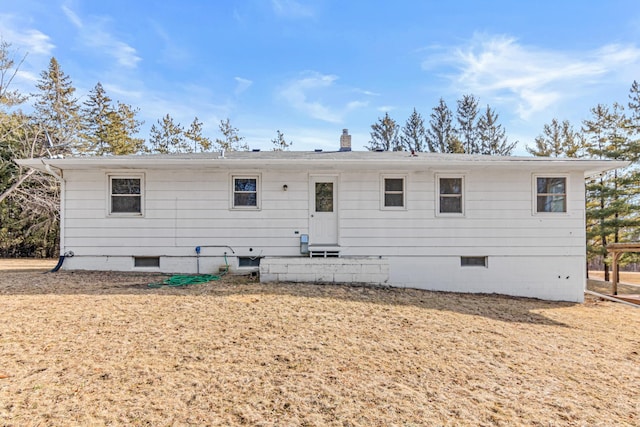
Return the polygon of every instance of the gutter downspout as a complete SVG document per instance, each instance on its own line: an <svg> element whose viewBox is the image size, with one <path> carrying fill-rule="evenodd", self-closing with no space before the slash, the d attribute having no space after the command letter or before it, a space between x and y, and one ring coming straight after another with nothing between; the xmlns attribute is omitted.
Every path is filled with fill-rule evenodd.
<svg viewBox="0 0 640 427"><path fill-rule="evenodd" d="M45 159L41 159L41 161L44 166L45 170L57 180L60 182L60 236L59 234L60 242L60 259L58 264L53 271L57 271L62 265L63 260L66 255L64 251L65 247L65 210L66 202L65 204L66 194L66 182L62 175L62 170L58 169L59 172L54 171L49 164L45 163Z"/></svg>

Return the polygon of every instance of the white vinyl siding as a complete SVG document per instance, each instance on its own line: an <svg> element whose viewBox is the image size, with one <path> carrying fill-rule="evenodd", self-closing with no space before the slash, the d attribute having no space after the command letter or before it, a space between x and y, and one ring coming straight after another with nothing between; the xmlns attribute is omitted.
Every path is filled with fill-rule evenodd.
<svg viewBox="0 0 640 427"><path fill-rule="evenodd" d="M214 269L224 264L225 251L231 264L241 257L300 257L300 236L309 233L311 187L309 183L313 173L340 173L336 199L339 218L339 245L341 257L370 257L390 259L390 282L413 287L446 290L510 293L534 296L557 295L566 283L582 280L585 253L584 204L584 178L582 172L566 173L566 213L533 215L536 192L532 188L532 176L553 177L559 174L524 171L520 168L497 170L471 167L462 175L458 166L450 173L416 170L405 172L405 209L381 209L382 186L380 177L395 177L377 170L340 168L312 173L302 168L291 170L230 171L200 168L190 169L149 169L144 172L143 195L144 217L104 216L110 205L110 193L105 192L105 171L65 170L64 251L73 250L76 256L65 261L66 268L107 269L134 269L133 257L160 257L160 270L168 272L196 272L195 246L202 246L200 267ZM441 215L438 210L439 198L438 177L463 177L463 214ZM258 208L232 209L232 177L258 177ZM474 257L487 256L488 268L461 267L461 257ZM573 294L568 293L562 298L571 299ZM132 176L124 173L113 176Z"/></svg>
<svg viewBox="0 0 640 427"><path fill-rule="evenodd" d="M460 265L460 256L477 256L479 252L485 256L584 256L584 213L579 204L584 200L583 178L580 172L567 176L567 180L577 184L568 187L568 208L567 214L532 217L531 175L518 170L496 171L486 169L470 171L464 174L434 174L418 171L406 175L412 185L406 194L408 210L386 211L380 209L380 175L376 173L346 172L341 175L340 243L344 256L456 256L456 265ZM438 180L442 177L463 178L463 214L441 214L438 209L439 195Z"/></svg>

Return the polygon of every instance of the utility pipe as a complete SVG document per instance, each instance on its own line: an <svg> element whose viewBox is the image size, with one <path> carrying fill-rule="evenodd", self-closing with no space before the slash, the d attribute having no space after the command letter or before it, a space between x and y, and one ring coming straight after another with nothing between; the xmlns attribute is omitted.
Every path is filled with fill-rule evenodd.
<svg viewBox="0 0 640 427"><path fill-rule="evenodd" d="M60 242L60 256L58 265L51 271L53 272L57 271L62 265L66 256L72 257L74 255L72 251L65 252L65 222L66 190L66 181L62 175L62 171L58 168L59 173L53 170L53 169L42 157L41 161L44 166L45 170L57 180L60 182L60 210L59 214L60 220L60 236L59 234Z"/></svg>
<svg viewBox="0 0 640 427"><path fill-rule="evenodd" d="M196 247L195 247L197 266L197 274L200 274L200 258L201 248L228 248L234 254L236 253L235 252L231 246L225 245L201 245ZM226 252L224 252L225 259L225 263L227 262L226 257ZM228 268L228 262L227 264L227 270Z"/></svg>

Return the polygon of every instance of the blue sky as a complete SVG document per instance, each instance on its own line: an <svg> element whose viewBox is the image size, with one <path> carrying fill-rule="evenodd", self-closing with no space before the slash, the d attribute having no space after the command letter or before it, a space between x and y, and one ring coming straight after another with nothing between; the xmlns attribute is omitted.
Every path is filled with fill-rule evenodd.
<svg viewBox="0 0 640 427"><path fill-rule="evenodd" d="M28 54L14 85L23 92L31 94L41 71L45 69L51 56L55 56L76 87L81 102L98 81L102 83L110 97L140 108L139 118L146 121L140 136L147 138L149 126L168 113L186 127L196 116L205 123L205 135L216 139L220 120L228 118L252 148L270 149L279 128L296 150L337 149L342 128L349 128L355 149L363 149L368 142L371 124L388 112L401 126L415 107L426 120L441 96L454 111L457 99L470 92L478 97L483 108L487 103L497 111L510 139L520 141L514 154L522 154L552 118L569 119L577 128L595 104L625 103L633 79L640 80L640 5L637 0L579 1L416 1L258 0L180 1L0 0L0 36L11 44L17 55Z"/></svg>

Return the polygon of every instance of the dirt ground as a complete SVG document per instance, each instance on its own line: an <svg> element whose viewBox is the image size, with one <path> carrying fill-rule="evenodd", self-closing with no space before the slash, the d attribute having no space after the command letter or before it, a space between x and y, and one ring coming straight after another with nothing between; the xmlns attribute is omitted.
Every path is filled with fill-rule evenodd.
<svg viewBox="0 0 640 427"><path fill-rule="evenodd" d="M219 281L185 287L152 289L146 285L165 276L130 273L78 272L43 273L50 265L40 270L9 268L0 262L0 426L117 425L396 426L523 425L546 426L640 426L640 309L588 297L585 305L489 295L471 295L413 290L295 284L261 284L242 278L226 277Z"/></svg>

